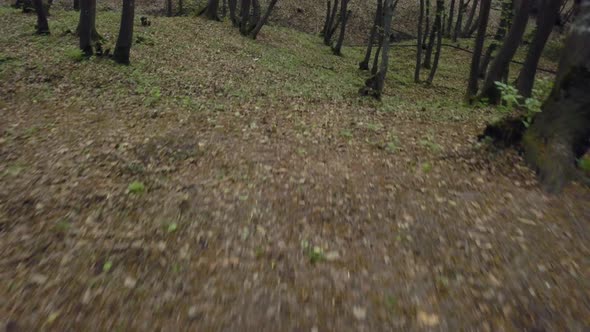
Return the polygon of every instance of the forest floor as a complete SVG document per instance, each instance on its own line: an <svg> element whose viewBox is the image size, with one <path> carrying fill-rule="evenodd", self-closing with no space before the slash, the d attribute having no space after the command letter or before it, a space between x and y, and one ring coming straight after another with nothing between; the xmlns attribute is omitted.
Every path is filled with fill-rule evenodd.
<svg viewBox="0 0 590 332"><path fill-rule="evenodd" d="M413 83L414 48L394 46L383 103L356 96L367 75L356 70L364 50L346 47L344 57L334 57L319 37L276 27L264 27L258 42L241 37L230 25L193 18L153 18L151 27L136 27L131 67L119 66L101 57L80 61L74 35L78 14L55 10L50 20L52 36L33 36L35 17L0 7L0 321L8 331L57 330L102 330L375 331L384 330L581 331L590 329L590 190L573 183L557 196L544 193L516 151L496 149L476 140L487 123L503 115L491 108L462 105L470 54L444 48L440 71L432 87ZM100 12L97 22L99 32L112 44L118 28L118 13ZM543 66L556 66L544 59Z"/></svg>

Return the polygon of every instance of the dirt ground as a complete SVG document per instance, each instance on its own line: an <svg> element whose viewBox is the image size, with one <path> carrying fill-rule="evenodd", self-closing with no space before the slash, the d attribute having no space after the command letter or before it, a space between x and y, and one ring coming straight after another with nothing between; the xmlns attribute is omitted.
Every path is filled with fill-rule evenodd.
<svg viewBox="0 0 590 332"><path fill-rule="evenodd" d="M544 193L516 151L500 151L476 139L485 124L502 115L486 106L471 107L462 104L469 55L445 48L439 73L432 87L413 83L413 48L394 46L385 99L380 103L356 97L366 75L356 70L363 49L346 48L342 58L333 56L317 37L278 27L265 28L256 42L241 37L230 25L193 18L154 18L151 27L136 27L131 67L122 67L100 57L79 61L76 38L69 33L76 25L76 13L55 10L50 20L52 36L33 36L34 17L0 6L0 323L7 331L68 330L132 331L136 330L317 331L588 331L590 327L590 190L574 183L557 196ZM112 44L117 33L118 14L101 12L97 20L99 32Z"/></svg>

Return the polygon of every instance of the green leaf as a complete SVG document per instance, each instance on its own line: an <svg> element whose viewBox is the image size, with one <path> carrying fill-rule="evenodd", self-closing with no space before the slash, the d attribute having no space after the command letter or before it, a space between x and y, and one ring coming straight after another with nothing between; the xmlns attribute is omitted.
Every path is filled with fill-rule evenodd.
<svg viewBox="0 0 590 332"><path fill-rule="evenodd" d="M177 229L177 224L173 222L169 224L167 229L168 233L171 233L176 231Z"/></svg>
<svg viewBox="0 0 590 332"><path fill-rule="evenodd" d="M111 269L113 265L114 264L110 261L106 261L103 266L103 271L104 273L108 273Z"/></svg>

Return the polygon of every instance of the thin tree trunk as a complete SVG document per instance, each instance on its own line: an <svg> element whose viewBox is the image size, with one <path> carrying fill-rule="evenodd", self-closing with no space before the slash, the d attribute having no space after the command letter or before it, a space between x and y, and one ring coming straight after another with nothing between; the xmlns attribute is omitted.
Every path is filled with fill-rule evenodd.
<svg viewBox="0 0 590 332"><path fill-rule="evenodd" d="M481 54L483 49L487 27L489 19L490 10L491 6L491 0L482 0L480 8L480 24L478 30L472 59L467 92L467 99L470 101L475 97L478 91L478 74L480 66Z"/></svg>
<svg viewBox="0 0 590 332"><path fill-rule="evenodd" d="M527 162L538 171L541 182L546 190L553 192L559 192L568 181L577 179L588 182L588 178L582 176L575 167L576 159L585 153L590 143L590 95L587 90L590 85L590 1L584 0L581 4L581 11L573 25L561 58L557 75L552 93L544 104L542 112L535 116L532 125L524 135L523 142Z"/></svg>
<svg viewBox="0 0 590 332"><path fill-rule="evenodd" d="M333 33L336 27L334 25L336 19L338 7L338 0L334 0L334 3L332 8L332 12L329 18L328 24L327 26L328 28L324 35L324 44L326 45L330 45Z"/></svg>
<svg viewBox="0 0 590 332"><path fill-rule="evenodd" d="M183 4L183 0L179 0L178 3L178 12L177 10L178 15L183 15L184 11Z"/></svg>
<svg viewBox="0 0 590 332"><path fill-rule="evenodd" d="M254 29L251 33L251 38L256 39L260 31L264 25L265 25L269 18L271 14L274 7L278 1L279 0L271 0L271 1L263 17L258 22L258 23Z"/></svg>
<svg viewBox="0 0 590 332"><path fill-rule="evenodd" d="M425 22L426 20L424 34L422 42L422 47L426 47L425 46L429 37L430 29L430 14L431 0L426 0L426 7Z"/></svg>
<svg viewBox="0 0 590 332"><path fill-rule="evenodd" d="M42 0L33 0L33 4L35 8L37 15L37 26L36 33L42 35L49 35L50 33L46 12Z"/></svg>
<svg viewBox="0 0 590 332"><path fill-rule="evenodd" d="M472 26L475 16L477 7L478 7L479 0L473 0L473 3L467 20L465 23L464 29L461 36L466 37L468 34L469 30Z"/></svg>
<svg viewBox="0 0 590 332"><path fill-rule="evenodd" d="M128 65L131 62L129 61L133 35L135 0L123 0L123 4L120 29L113 57L116 62L122 64Z"/></svg>
<svg viewBox="0 0 590 332"><path fill-rule="evenodd" d="M462 23L463 17L465 10L465 5L464 0L460 0L459 5L457 16L457 20L455 25L453 34L452 39L453 42L457 42L459 36L462 28Z"/></svg>
<svg viewBox="0 0 590 332"><path fill-rule="evenodd" d="M437 43L435 55L433 65L428 78L427 83L432 84L438 67L442 46L443 28L442 26L443 22L444 4L444 0L437 0L436 6L437 10L435 21L435 25L437 26Z"/></svg>
<svg viewBox="0 0 590 332"><path fill-rule="evenodd" d="M424 15L425 8L424 7L425 5L424 0L420 0L420 7L418 25L417 48L416 64L414 76L414 81L419 84L420 80L420 71L422 63L422 53L423 49L421 43L422 39Z"/></svg>
<svg viewBox="0 0 590 332"><path fill-rule="evenodd" d="M337 41L335 46L334 46L332 50L334 54L340 56L342 55L341 51L345 36L346 30L347 21L351 14L351 12L347 10L348 8L348 1L350 0L342 0L341 7L341 13L342 21L340 27L340 33Z"/></svg>
<svg viewBox="0 0 590 332"><path fill-rule="evenodd" d="M494 83L501 80L520 44L527 25L531 3L530 0L521 0L520 6L505 41L493 62L488 72L482 89L481 98L487 98L491 104L497 104L500 100L501 95Z"/></svg>
<svg viewBox="0 0 590 332"><path fill-rule="evenodd" d="M451 0L450 5L449 11L448 22L446 28L446 36L450 38L454 20L455 6L456 1L455 0Z"/></svg>
<svg viewBox="0 0 590 332"><path fill-rule="evenodd" d="M73 0L73 8L75 11L79 11L80 9L80 7L79 0Z"/></svg>
<svg viewBox="0 0 590 332"><path fill-rule="evenodd" d="M364 60L358 64L361 70L369 70L369 63L371 58L373 45L377 36L377 32L379 21L380 16L382 16L382 12L383 0L377 0L377 8L374 20L374 23L371 30L367 47L367 51L366 51Z"/></svg>
<svg viewBox="0 0 590 332"><path fill-rule="evenodd" d="M393 0L385 0L383 10L384 14L383 19L383 31L380 44L383 45L381 52L381 56L382 60L377 73L365 83L365 87L361 89L360 93L363 95L369 95L374 97L377 99L381 99L382 91L383 93L384 84L388 69L390 42L391 26L393 14L394 6Z"/></svg>
<svg viewBox="0 0 590 332"><path fill-rule="evenodd" d="M533 40L528 49L528 52L517 81L517 87L519 94L525 98L531 97L535 76L540 58L551 33L557 18L560 4L562 0L548 0L545 4L543 8L539 13L537 19L537 28Z"/></svg>
<svg viewBox="0 0 590 332"><path fill-rule="evenodd" d="M431 69L432 59L432 54L434 49L434 45L436 40L436 33L438 32L437 28L438 28L436 24L433 24L432 27L429 37L428 44L426 50L425 59L423 65L424 69Z"/></svg>
<svg viewBox="0 0 590 332"><path fill-rule="evenodd" d="M479 73L479 77L483 79L486 73L490 62L492 58L493 53L502 42L506 34L510 21L512 20L514 0L504 0L502 4L501 19L493 41L487 49L480 66Z"/></svg>
<svg viewBox="0 0 590 332"><path fill-rule="evenodd" d="M328 27L330 15L331 9L331 1L329 0L325 3L327 4L327 8L325 18L324 26L322 30L320 35L323 37L328 30Z"/></svg>

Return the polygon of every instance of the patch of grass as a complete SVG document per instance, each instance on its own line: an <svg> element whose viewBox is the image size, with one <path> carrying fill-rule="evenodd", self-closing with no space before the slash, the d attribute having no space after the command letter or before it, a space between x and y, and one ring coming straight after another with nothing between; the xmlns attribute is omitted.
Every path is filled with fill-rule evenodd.
<svg viewBox="0 0 590 332"><path fill-rule="evenodd" d="M84 53L80 49L76 48L70 48L65 51L65 53L66 57L71 60L75 62L79 62L83 61L86 57Z"/></svg>
<svg viewBox="0 0 590 332"><path fill-rule="evenodd" d="M128 185L128 192L132 194L141 194L145 192L145 186L142 182L136 181L135 181Z"/></svg>
<svg viewBox="0 0 590 332"><path fill-rule="evenodd" d="M344 129L340 131L340 136L349 140L353 138L353 134L350 130L346 129Z"/></svg>

